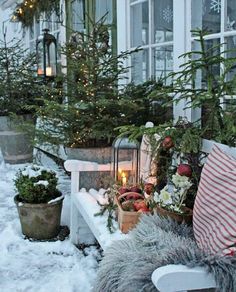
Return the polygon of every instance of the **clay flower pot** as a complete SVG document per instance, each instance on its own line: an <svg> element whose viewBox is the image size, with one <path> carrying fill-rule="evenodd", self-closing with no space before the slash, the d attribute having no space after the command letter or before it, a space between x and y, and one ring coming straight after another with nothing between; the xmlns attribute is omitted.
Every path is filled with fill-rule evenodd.
<svg viewBox="0 0 236 292"><path fill-rule="evenodd" d="M40 240L45 240L53 238L58 235L60 228L61 213L62 207L63 197L59 198L53 202L49 203L33 204L20 202L18 195L16 195L14 199L18 212L22 229L22 233L29 238Z"/></svg>

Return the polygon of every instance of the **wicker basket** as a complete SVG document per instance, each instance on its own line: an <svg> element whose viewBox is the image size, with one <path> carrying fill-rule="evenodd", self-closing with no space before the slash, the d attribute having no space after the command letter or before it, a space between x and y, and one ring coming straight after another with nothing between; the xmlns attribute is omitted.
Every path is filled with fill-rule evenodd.
<svg viewBox="0 0 236 292"><path fill-rule="evenodd" d="M182 208L184 212L185 213L181 214L167 210L157 205L153 211L162 216L169 217L175 220L180 223L184 222L190 224L192 223L192 219L193 213L192 209L185 207Z"/></svg>
<svg viewBox="0 0 236 292"><path fill-rule="evenodd" d="M139 220L140 215L142 214L141 212L133 211L126 211L122 209L121 200L132 193L134 192L127 192L117 197L116 198L115 200L118 207L118 224L120 229L122 233L128 233L131 229L135 227L135 226ZM143 199L143 195L139 194L141 199Z"/></svg>

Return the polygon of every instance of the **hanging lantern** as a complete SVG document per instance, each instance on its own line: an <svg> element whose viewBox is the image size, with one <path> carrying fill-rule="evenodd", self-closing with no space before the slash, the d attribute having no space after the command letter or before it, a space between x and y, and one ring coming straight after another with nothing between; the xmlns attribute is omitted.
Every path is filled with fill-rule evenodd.
<svg viewBox="0 0 236 292"><path fill-rule="evenodd" d="M53 35L48 33L49 32L48 28L43 30L44 33L37 38L36 44L37 66L37 74L45 79L50 79L55 77L57 73L57 46L56 39Z"/></svg>
<svg viewBox="0 0 236 292"><path fill-rule="evenodd" d="M127 184L134 184L138 183L139 179L139 143L137 143L133 141L132 142L127 138L117 138L113 143L113 158L112 156L113 164L113 170L115 181L122 184L124 186Z"/></svg>

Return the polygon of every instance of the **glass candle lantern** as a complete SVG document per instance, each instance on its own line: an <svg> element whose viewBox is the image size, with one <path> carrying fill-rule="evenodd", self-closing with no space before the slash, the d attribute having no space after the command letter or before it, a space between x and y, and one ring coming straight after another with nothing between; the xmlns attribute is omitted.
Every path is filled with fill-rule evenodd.
<svg viewBox="0 0 236 292"><path fill-rule="evenodd" d="M56 39L53 35L48 33L49 31L48 29L44 29L43 34L39 36L36 42L37 67L37 72L38 76L42 77L45 79L51 79L55 77L57 73L57 44Z"/></svg>
<svg viewBox="0 0 236 292"><path fill-rule="evenodd" d="M140 146L138 142L131 141L127 138L117 138L113 143L112 147L113 151L112 159L113 161L113 172L115 181L122 184L124 187L128 184L134 184L138 183L139 179L139 150Z"/></svg>

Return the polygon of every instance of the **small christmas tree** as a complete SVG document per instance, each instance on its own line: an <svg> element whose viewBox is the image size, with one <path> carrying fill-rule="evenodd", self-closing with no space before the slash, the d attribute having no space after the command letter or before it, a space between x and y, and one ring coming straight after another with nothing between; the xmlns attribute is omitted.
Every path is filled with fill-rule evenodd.
<svg viewBox="0 0 236 292"><path fill-rule="evenodd" d="M114 128L120 125L123 119L121 108L121 101L118 84L119 80L126 71L123 63L130 53L125 52L115 56L109 43L109 35L108 28L104 23L105 19L103 18L97 22L90 21L90 30L86 32L74 32L69 41L61 51L65 55L67 62L66 68L67 74L63 77L64 85L64 93L61 90L53 91L49 98L45 99L44 106L38 109L38 113L41 118L43 127L38 137L54 144L59 144L61 143L70 147L89 147L109 145L116 135ZM59 94L63 97L63 103L59 103L57 96Z"/></svg>
<svg viewBox="0 0 236 292"><path fill-rule="evenodd" d="M23 48L22 43L15 39L8 41L7 40L6 30L3 34L3 38L0 42L0 115L7 115L11 113L21 114L29 112L28 106L29 106L35 103L35 98L37 95L39 89L38 85L36 81L35 70L36 59L34 54L29 54L27 50Z"/></svg>

